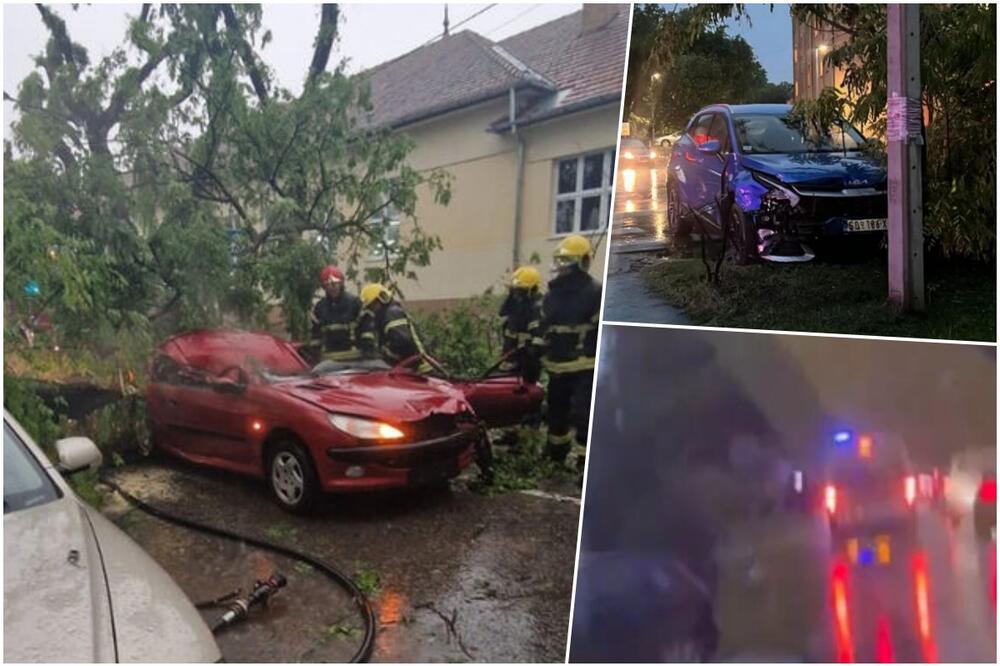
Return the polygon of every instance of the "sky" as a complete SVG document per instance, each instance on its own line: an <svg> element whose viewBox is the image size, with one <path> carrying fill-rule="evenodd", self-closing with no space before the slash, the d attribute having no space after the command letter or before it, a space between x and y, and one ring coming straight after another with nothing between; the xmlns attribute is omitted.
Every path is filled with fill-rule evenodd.
<svg viewBox="0 0 1000 666"><path fill-rule="evenodd" d="M793 64L791 19L788 4L758 4L746 4L749 21L746 17L740 20L731 19L725 24L729 35L743 37L755 52L758 60L767 72L769 81L773 83L792 82L792 68ZM684 3L660 3L662 8L669 11L686 6Z"/></svg>
<svg viewBox="0 0 1000 666"><path fill-rule="evenodd" d="M350 71L365 69L408 52L441 34L445 4L341 4L340 39L330 65L344 57L350 58ZM312 46L319 17L319 4L264 4L263 26L272 31L273 41L264 50L267 62L274 68L282 85L299 91L311 56ZM580 9L580 3L568 4L525 4L495 5L486 10L487 4L449 4L449 18L453 31L469 29L494 40L502 39ZM15 95L18 84L33 69L32 57L43 50L48 35L33 5L27 4L4 4L3 9L3 90ZM71 37L87 48L93 63L122 41L130 17L138 14L141 4L82 4L75 13L67 4L53 7L66 20ZM4 136L8 139L13 105L4 101ZM458 25L475 14L479 14L466 23Z"/></svg>

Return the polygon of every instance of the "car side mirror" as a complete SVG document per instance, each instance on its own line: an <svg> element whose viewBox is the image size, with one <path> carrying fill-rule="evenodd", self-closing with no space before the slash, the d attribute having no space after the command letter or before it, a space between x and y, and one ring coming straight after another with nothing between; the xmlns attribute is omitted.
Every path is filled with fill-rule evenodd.
<svg viewBox="0 0 1000 666"><path fill-rule="evenodd" d="M55 444L58 458L58 470L66 476L86 469L95 469L99 468L103 460L101 452L92 440L86 437L70 437L58 440Z"/></svg>
<svg viewBox="0 0 1000 666"><path fill-rule="evenodd" d="M711 139L698 145L698 150L703 153L716 154L721 153L721 142L716 139Z"/></svg>

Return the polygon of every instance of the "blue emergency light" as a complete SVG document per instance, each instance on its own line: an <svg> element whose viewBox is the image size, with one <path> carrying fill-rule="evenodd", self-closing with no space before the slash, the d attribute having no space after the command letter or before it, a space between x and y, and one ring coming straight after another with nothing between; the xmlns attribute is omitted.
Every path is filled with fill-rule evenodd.
<svg viewBox="0 0 1000 666"><path fill-rule="evenodd" d="M875 552L873 548L868 546L860 550L858 557L858 562L863 566L867 566L873 564L875 560Z"/></svg>
<svg viewBox="0 0 1000 666"><path fill-rule="evenodd" d="M852 433L849 431L840 431L834 434L834 442L837 444L844 444L849 442L852 437Z"/></svg>

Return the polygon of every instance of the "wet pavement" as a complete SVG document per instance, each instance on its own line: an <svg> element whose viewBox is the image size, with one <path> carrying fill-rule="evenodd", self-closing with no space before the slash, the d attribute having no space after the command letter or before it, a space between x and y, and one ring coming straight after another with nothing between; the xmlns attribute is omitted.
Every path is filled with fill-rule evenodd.
<svg viewBox="0 0 1000 666"><path fill-rule="evenodd" d="M261 482L158 458L115 470L115 478L127 491L172 513L286 545L334 564L374 590L370 595L378 620L373 662L564 661L580 504L574 498L526 492L484 496L458 487L327 497L313 518L288 515L271 502ZM363 637L361 619L347 593L317 571L282 556L158 521L114 496L104 510L174 577L193 602L218 597L281 570L288 578L287 587L252 619L221 634L218 641L226 661L344 661L352 655ZM219 616L219 611L203 611L207 621Z"/></svg>
<svg viewBox="0 0 1000 666"><path fill-rule="evenodd" d="M996 543L975 539L969 519L954 527L939 511L926 507L919 512L919 539L913 546L890 542L889 564L850 565L845 556L832 554L828 530L822 516L779 517L744 527L732 548L718 557L723 574L720 590L719 618L722 640L719 658L724 661L947 662L996 662Z"/></svg>
<svg viewBox="0 0 1000 666"><path fill-rule="evenodd" d="M666 165L659 157L650 167L621 169L618 175L612 226L611 253L608 270L604 315L605 321L670 324L686 324L690 323L680 310L648 292L637 271L651 259L668 255L675 251L674 242L666 233L666 193L664 176Z"/></svg>

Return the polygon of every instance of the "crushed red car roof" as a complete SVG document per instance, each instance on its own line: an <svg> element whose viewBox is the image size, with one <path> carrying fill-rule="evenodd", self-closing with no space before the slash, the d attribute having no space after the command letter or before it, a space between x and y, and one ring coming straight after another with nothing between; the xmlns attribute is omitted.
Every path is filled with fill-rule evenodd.
<svg viewBox="0 0 1000 666"><path fill-rule="evenodd" d="M232 366L245 367L247 358L251 358L269 372L277 374L295 374L308 371L309 367L299 355L292 344L285 340L265 332L256 332L233 330L200 330L182 333L168 339L160 347L163 352L180 362L189 364L217 374Z"/></svg>

